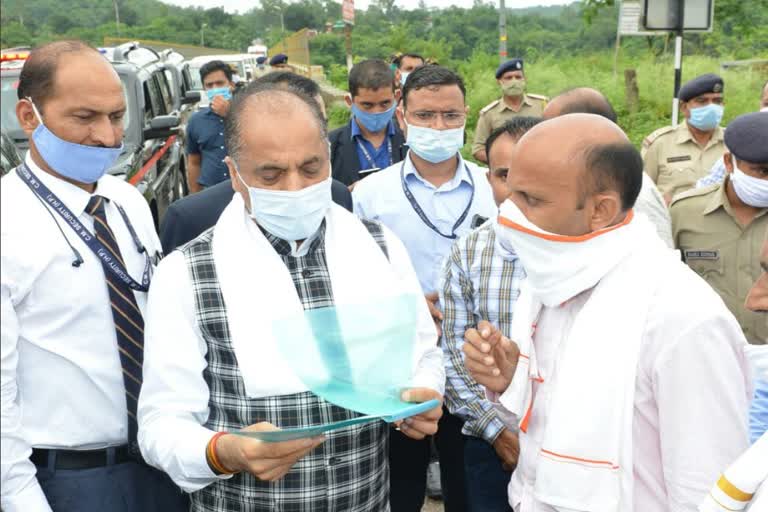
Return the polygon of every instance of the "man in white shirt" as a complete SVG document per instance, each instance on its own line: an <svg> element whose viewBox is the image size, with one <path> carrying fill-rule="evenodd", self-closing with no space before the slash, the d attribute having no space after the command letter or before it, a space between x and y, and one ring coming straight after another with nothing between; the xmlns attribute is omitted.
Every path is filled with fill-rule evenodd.
<svg viewBox="0 0 768 512"><path fill-rule="evenodd" d="M516 512L587 511L694 511L720 470L747 447L746 416L749 393L744 338L735 319L708 285L684 266L674 252L665 248L646 219L631 212L642 183L642 160L618 126L590 114L571 114L541 123L518 141L508 174L509 199L502 204L496 228L500 244L518 253L527 275L517 303L510 341L486 322L467 332L464 348L468 370L520 427L520 458L508 488L510 504Z"/></svg>
<svg viewBox="0 0 768 512"><path fill-rule="evenodd" d="M33 49L20 74L16 112L21 127L30 138L30 148L23 165L3 178L0 205L2 277L0 285L2 341L2 456L0 508L6 512L55 511L175 512L186 509L186 498L167 476L143 463L137 446L137 401L142 378L143 312L151 272L161 253L151 213L141 194L132 186L105 173L121 151L126 105L121 82L112 67L96 50L78 41L61 41Z"/></svg>
<svg viewBox="0 0 768 512"><path fill-rule="evenodd" d="M308 354L287 355L281 347L292 340L279 340L282 330L273 331L273 320L289 313L303 317L305 311L347 304L363 304L387 296L407 294L421 298L418 282L402 243L377 222L363 222L342 208L332 205L328 138L324 120L316 102L301 92L255 81L235 97L224 130L231 156L228 162L235 194L215 226L166 258L157 271L149 299L144 384L139 405L140 445L149 462L165 470L191 497L193 511L343 510L353 512L389 511L389 470L386 455L388 425L379 421L326 432L326 436L272 443L229 433L242 429L257 431L309 427L355 418L358 414L320 398L300 377L296 362ZM436 334L425 300L417 301L418 324L410 386L402 398L412 403L442 398L445 376ZM436 431L440 406L398 423L403 433L419 440ZM306 338L301 349L311 353L316 345Z"/></svg>
<svg viewBox="0 0 768 512"><path fill-rule="evenodd" d="M460 150L464 144L466 114L465 91L462 79L455 73L443 67L432 65L418 68L410 74L402 89L402 106L396 111L400 124L404 130L409 151L405 159L357 183L353 192L353 211L362 218L379 221L393 231L403 242L414 265L423 292L431 303L436 303L440 265L449 252L453 241L496 214L497 209L484 169L462 159ZM392 466L403 469L392 473L392 509L401 512L417 512L421 510L425 492L425 477L430 455L430 442L413 442L393 431L390 450ZM445 412L436 441L440 453L443 496L447 512L466 510L464 490L462 421ZM431 308L437 321L441 316L437 308Z"/></svg>

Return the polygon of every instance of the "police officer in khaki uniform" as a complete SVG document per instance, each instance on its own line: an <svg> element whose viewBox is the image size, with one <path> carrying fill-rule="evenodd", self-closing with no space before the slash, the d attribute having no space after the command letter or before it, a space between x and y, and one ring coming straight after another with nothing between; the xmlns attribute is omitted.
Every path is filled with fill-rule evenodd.
<svg viewBox="0 0 768 512"><path fill-rule="evenodd" d="M686 192L675 198L670 208L675 244L680 250L687 264L715 289L740 323L749 342L756 344L768 344L768 312L746 311L743 305L751 287L761 274L760 251L768 229L768 118L768 113L755 112L741 116L732 121L725 133L725 144L729 151L724 154L727 175L722 183Z"/></svg>
<svg viewBox="0 0 768 512"><path fill-rule="evenodd" d="M723 115L723 96L724 84L722 78L714 74L706 74L693 79L682 86L679 92L680 112L686 119L676 127L668 126L659 129L650 134L643 142L642 152L645 171L655 183L669 204L675 195L694 187L698 179L705 176L725 150L723 144L723 129L719 126Z"/></svg>
<svg viewBox="0 0 768 512"><path fill-rule="evenodd" d="M516 58L499 65L495 75L503 93L502 97L489 104L481 110L476 127L472 151L475 158L486 163L488 161L485 149L485 142L493 130L502 126L507 121L518 116L541 117L543 111L548 100L545 96L526 93L526 81L523 69L523 59Z"/></svg>

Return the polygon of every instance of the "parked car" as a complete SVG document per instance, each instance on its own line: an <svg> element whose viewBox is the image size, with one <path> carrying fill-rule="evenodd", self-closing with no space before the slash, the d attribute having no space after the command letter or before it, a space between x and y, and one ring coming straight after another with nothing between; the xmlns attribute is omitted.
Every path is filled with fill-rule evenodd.
<svg viewBox="0 0 768 512"><path fill-rule="evenodd" d="M0 176L3 176L21 164L22 160L21 156L12 140L4 131L0 130Z"/></svg>
<svg viewBox="0 0 768 512"><path fill-rule="evenodd" d="M157 53L136 43L128 43L114 48L103 49L102 53L111 61L123 85L127 106L125 121L124 150L108 172L124 179L137 187L147 199L157 227L170 203L184 195L186 190L186 176L183 157L183 130L180 130L181 118L176 106L177 100L174 96L172 65L163 61ZM0 122L19 150L26 150L29 144L26 135L21 129L15 116L16 92L21 66L18 59L0 61L0 90L2 94L2 103L0 107Z"/></svg>

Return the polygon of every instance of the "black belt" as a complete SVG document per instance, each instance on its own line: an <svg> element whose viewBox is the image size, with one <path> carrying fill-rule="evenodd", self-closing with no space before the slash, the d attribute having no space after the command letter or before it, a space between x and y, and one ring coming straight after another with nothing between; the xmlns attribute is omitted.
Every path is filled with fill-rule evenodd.
<svg viewBox="0 0 768 512"><path fill-rule="evenodd" d="M53 469L69 470L86 469L108 466L114 464L120 464L136 460L131 454L128 445L95 450L73 450L43 449L33 448L30 459L36 466L43 467L48 467L50 458L53 457Z"/></svg>

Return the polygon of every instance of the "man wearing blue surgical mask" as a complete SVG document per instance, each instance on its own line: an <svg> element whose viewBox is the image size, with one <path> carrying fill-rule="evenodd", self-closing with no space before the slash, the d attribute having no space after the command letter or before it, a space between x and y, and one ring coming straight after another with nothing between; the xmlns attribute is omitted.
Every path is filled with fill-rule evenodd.
<svg viewBox="0 0 768 512"><path fill-rule="evenodd" d="M394 62L395 66L395 87L401 91L409 75L418 68L425 65L425 59L420 55L413 53L404 53L397 57Z"/></svg>
<svg viewBox="0 0 768 512"><path fill-rule="evenodd" d="M222 160L228 155L224 138L224 121L229 111L230 103L235 86L231 67L222 61L214 60L207 63L200 68L200 76L209 101L209 106L201 109L192 116L187 125L187 179L190 192L195 193L224 181L229 177L227 167Z"/></svg>
<svg viewBox="0 0 768 512"><path fill-rule="evenodd" d="M720 126L724 110L724 83L721 77L710 73L698 77L684 84L679 91L680 113L686 119L677 126L668 126L658 129L643 140L642 153L645 171L655 183L669 204L675 195L694 187L698 179L704 177L724 152L723 137L723 130Z"/></svg>
<svg viewBox="0 0 768 512"><path fill-rule="evenodd" d="M46 512L180 512L189 508L185 498L167 476L143 462L138 444L137 402L142 385L145 304L153 269L161 253L150 209L139 191L121 178L107 173L122 151L126 102L120 79L111 65L98 51L79 41L58 41L32 50L20 73L16 113L20 126L30 138L30 148L23 164L3 178L0 203L1 250L0 323L2 350L2 414L0 418L2 453L0 508L7 512L35 511Z"/></svg>
<svg viewBox="0 0 768 512"><path fill-rule="evenodd" d="M349 186L374 172L386 168L395 163L402 161L407 150L404 146L405 139L394 118L396 98L392 72L383 60L364 60L355 65L350 72L348 81L349 93L345 99L352 112L352 117L348 123L328 134L331 144L331 159L333 167L333 177Z"/></svg>
<svg viewBox="0 0 768 512"><path fill-rule="evenodd" d="M455 72L440 66L429 65L417 69L409 76L402 93L402 105L396 112L401 125L405 126L406 140L409 150L405 159L359 182L353 191L353 210L362 218L380 221L394 232L406 246L436 321L441 317L436 303L439 272L442 260L447 256L454 240L465 234L488 218L496 216L497 208L484 169L463 160L460 151L464 143L464 132L467 110L463 80ZM391 436L390 459L393 469L391 478L392 510L407 512L420 510L424 499L426 470L430 454L429 443L408 440L395 430ZM436 440L440 458L443 494L447 512L465 510L462 423L458 418L445 413Z"/></svg>

